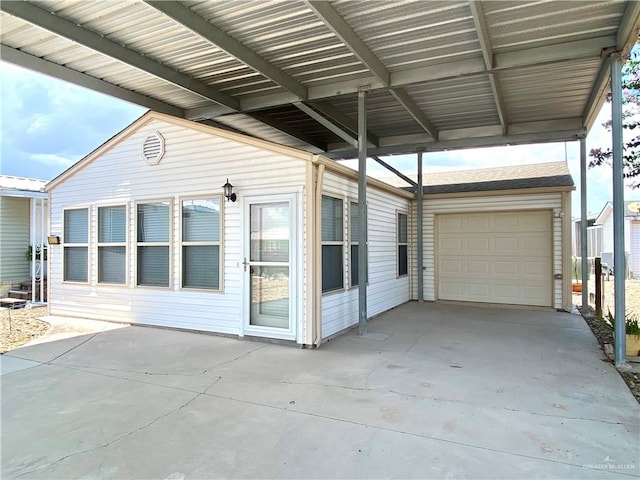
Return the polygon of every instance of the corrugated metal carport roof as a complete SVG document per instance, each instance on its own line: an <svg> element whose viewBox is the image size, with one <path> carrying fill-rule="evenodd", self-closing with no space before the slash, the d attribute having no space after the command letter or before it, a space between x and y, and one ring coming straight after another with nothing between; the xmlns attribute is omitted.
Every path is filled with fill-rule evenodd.
<svg viewBox="0 0 640 480"><path fill-rule="evenodd" d="M369 153L381 155L426 150L577 139L583 137L591 126L608 90L609 54L626 50L635 42L640 14L640 2L630 1L341 1L290 0L250 1L147 1L89 2L81 0L48 0L33 2L0 2L1 58L168 114L220 125L264 139L339 158L356 156L357 106L356 91L368 88Z"/></svg>

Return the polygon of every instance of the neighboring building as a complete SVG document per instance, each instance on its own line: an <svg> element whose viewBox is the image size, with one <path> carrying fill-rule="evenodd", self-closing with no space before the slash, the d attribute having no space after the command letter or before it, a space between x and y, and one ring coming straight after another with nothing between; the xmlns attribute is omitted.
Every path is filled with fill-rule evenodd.
<svg viewBox="0 0 640 480"><path fill-rule="evenodd" d="M624 247L627 258L627 263L628 273L631 278L640 278L640 201L624 201ZM589 234L589 238L596 238L595 244L596 246L593 250L593 256L600 256L606 264L613 265L613 202L607 202L600 213L596 218L593 226L588 227Z"/></svg>
<svg viewBox="0 0 640 480"><path fill-rule="evenodd" d="M307 345L316 344L358 323L358 294L357 173L327 158L151 111L46 186L51 202L51 234L61 236L61 246L50 246L50 308L52 314L288 340ZM424 218L425 298L570 308L570 217L570 192L574 186L565 164L530 168L526 178L508 178L482 181L456 181L426 187ZM371 317L417 297L415 194L372 178L368 182L368 313ZM233 184L234 202L224 198L222 185Z"/></svg>
<svg viewBox="0 0 640 480"><path fill-rule="evenodd" d="M30 245L36 245L36 250L42 248L47 230L47 194L43 192L46 181L35 179L0 175L0 297L6 297L12 287L35 278L39 280L40 276L46 274L46 262L41 264L37 258L32 258L32 263L28 259L26 254ZM40 282L36 282L36 292Z"/></svg>

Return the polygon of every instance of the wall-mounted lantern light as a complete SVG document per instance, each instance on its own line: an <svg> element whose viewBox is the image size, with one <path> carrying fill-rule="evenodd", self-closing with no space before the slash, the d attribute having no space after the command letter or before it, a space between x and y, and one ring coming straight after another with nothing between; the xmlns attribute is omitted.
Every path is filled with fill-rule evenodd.
<svg viewBox="0 0 640 480"><path fill-rule="evenodd" d="M228 177L226 182L222 187L224 192L224 196L226 197L228 201L234 202L238 199L236 194L232 192L233 187L234 186L229 183L228 179Z"/></svg>
<svg viewBox="0 0 640 480"><path fill-rule="evenodd" d="M48 239L48 244L51 245L56 245L60 244L60 237L55 235L50 235L46 238Z"/></svg>

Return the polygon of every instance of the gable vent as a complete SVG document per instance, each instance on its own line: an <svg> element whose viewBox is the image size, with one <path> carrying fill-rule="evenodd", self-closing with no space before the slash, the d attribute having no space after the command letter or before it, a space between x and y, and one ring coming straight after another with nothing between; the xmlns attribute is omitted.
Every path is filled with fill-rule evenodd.
<svg viewBox="0 0 640 480"><path fill-rule="evenodd" d="M164 139L160 133L158 132L148 136L145 140L142 147L142 155L145 161L149 165L157 165L163 156L165 151Z"/></svg>

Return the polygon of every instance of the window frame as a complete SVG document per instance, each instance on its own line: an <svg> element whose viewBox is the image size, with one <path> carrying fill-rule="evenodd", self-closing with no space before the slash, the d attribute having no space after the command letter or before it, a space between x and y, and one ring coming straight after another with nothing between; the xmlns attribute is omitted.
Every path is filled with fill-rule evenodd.
<svg viewBox="0 0 640 480"><path fill-rule="evenodd" d="M401 211L397 210L396 213L396 277L401 278L409 276L409 268L410 264L409 259L409 215L405 211ZM406 273L400 273L400 247L406 247ZM400 242L400 217L402 214L406 219L406 242Z"/></svg>
<svg viewBox="0 0 640 480"><path fill-rule="evenodd" d="M224 293L224 209L225 197L219 193L204 193L206 194L182 196L178 198L178 207L179 213L178 217L179 227L179 236L177 240L179 251L179 260L178 264L179 276L179 286L180 290L193 291L200 291L210 293ZM184 230L183 221L183 202L188 201L213 199L215 198L219 199L220 210L219 233L219 240L216 242L194 241L183 241ZM183 246L219 246L219 258L218 273L219 283L218 288L194 287L184 286L184 267Z"/></svg>
<svg viewBox="0 0 640 480"><path fill-rule="evenodd" d="M349 207L348 228L348 233L347 250L349 258L348 265L349 272L347 276L349 289L356 289L359 285L359 277L356 284L352 283L353 263L352 246L358 246L358 253L359 251L359 238L352 240L352 229L354 220L351 214L351 205L354 204L359 207L359 203L356 199L351 198L347 199ZM366 284L369 285L369 272L367 267L366 272ZM368 264L368 259L369 251L367 248L367 266ZM357 216L354 221L358 222Z"/></svg>
<svg viewBox="0 0 640 480"><path fill-rule="evenodd" d="M62 282L64 283L80 285L89 285L91 280L90 258L91 236L91 218L92 212L91 205L81 205L77 206L69 206L62 209L62 253ZM67 242L66 219L66 212L73 210L87 210L87 242L83 243ZM66 248L85 248L87 253L86 276L87 277L86 281L70 280L66 280Z"/></svg>
<svg viewBox="0 0 640 480"><path fill-rule="evenodd" d="M168 198L160 198L140 199L135 201L134 208L134 217L135 215L134 230L132 233L132 242L134 250L134 266L135 270L134 275L134 288L168 290L172 290L174 283L173 278L174 264L174 230L175 226L174 211L174 198ZM138 217L138 207L143 204L159 204L165 202L169 204L169 237L168 242L142 242L138 241L139 224ZM139 275L138 271L139 265L139 260L138 247L160 247L168 247L168 285L149 285L139 284Z"/></svg>
<svg viewBox="0 0 640 480"><path fill-rule="evenodd" d="M128 287L130 278L129 263L129 252L131 213L129 202L118 202L116 203L111 203L97 204L95 213L96 217L96 235L95 239L96 247L96 284L99 285L119 287ZM115 247L125 247L125 277L123 283L100 282L100 247ZM108 208L111 207L125 207L125 242L100 242L100 208ZM137 215L136 222L137 224Z"/></svg>
<svg viewBox="0 0 640 480"><path fill-rule="evenodd" d="M346 224L345 219L345 205L348 201L344 196L323 192L321 197L328 197L341 202L342 210L342 224L340 230L342 233L342 240L334 241L326 241L322 239L322 206L320 213L320 235L321 251L323 251L325 246L340 246L341 252L341 277L342 279L340 287L335 288L324 291L321 283L320 287L322 296L333 294L340 292L344 292L347 288L348 283L345 281L346 267L345 261L347 253L345 251L345 246L347 242L345 235Z"/></svg>

